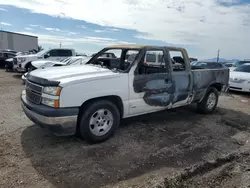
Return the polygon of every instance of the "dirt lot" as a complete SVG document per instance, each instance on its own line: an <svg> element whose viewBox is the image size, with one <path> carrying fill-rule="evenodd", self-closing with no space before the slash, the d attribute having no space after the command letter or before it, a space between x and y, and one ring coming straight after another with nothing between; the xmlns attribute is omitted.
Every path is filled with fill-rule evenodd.
<svg viewBox="0 0 250 188"><path fill-rule="evenodd" d="M222 187L229 188L250 186L250 112L248 95L241 96L237 94L225 94L220 98L219 107L216 113L212 115L202 115L196 113L195 106L191 106L128 119L123 121L115 137L101 144L95 145L90 145L74 137L57 137L35 125L25 117L21 109L19 97L21 91L24 87L21 83L20 75L13 73L7 73L1 69L0 74L0 173L0 187L8 188L15 187L59 187L80 187L84 188L107 187L196 187Z"/></svg>

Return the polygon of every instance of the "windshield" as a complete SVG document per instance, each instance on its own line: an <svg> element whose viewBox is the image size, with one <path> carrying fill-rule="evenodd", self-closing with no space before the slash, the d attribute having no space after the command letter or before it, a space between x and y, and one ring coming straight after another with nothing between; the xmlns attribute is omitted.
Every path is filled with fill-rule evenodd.
<svg viewBox="0 0 250 188"><path fill-rule="evenodd" d="M234 70L234 71L239 72L245 72L250 73L250 65L243 65L239 67Z"/></svg>
<svg viewBox="0 0 250 188"><path fill-rule="evenodd" d="M64 59L62 59L61 62L67 62L72 58L70 57Z"/></svg>
<svg viewBox="0 0 250 188"><path fill-rule="evenodd" d="M92 58L90 57L80 57L82 58L75 59L75 60L68 63L67 65L80 65L85 64Z"/></svg>
<svg viewBox="0 0 250 188"><path fill-rule="evenodd" d="M67 61L66 65L69 65L79 60L80 59L82 58L72 58L68 61Z"/></svg>

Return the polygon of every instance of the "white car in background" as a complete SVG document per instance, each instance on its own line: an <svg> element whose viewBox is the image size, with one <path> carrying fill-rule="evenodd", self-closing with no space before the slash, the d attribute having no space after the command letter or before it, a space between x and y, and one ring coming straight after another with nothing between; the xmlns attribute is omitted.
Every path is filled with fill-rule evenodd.
<svg viewBox="0 0 250 188"><path fill-rule="evenodd" d="M88 62L91 57L85 56L71 56L73 57L69 57L61 61L44 61L46 60L35 61L31 63L32 65L32 69L30 70L41 69L47 68L51 67L60 66L65 66L82 65ZM23 84L25 84L26 79L28 72L24 74L23 73L22 78Z"/></svg>
<svg viewBox="0 0 250 188"><path fill-rule="evenodd" d="M246 63L238 67L232 71L230 73L229 85L229 89L232 90L246 92L250 92L250 63Z"/></svg>
<svg viewBox="0 0 250 188"><path fill-rule="evenodd" d="M57 66L62 66L69 65L76 62L77 63L81 64L82 60L84 62L85 59L89 57L83 56L71 56L73 57L69 57L64 59L60 61L46 60L39 60L31 62L32 67L33 71L35 69L41 68L45 68Z"/></svg>
<svg viewBox="0 0 250 188"><path fill-rule="evenodd" d="M28 72L32 67L31 62L38 60L58 61L60 61L68 57L75 56L76 56L76 53L74 49L58 48L60 49L54 48L56 49L43 50L35 54L17 56L13 58L14 70L16 70L18 72Z"/></svg>

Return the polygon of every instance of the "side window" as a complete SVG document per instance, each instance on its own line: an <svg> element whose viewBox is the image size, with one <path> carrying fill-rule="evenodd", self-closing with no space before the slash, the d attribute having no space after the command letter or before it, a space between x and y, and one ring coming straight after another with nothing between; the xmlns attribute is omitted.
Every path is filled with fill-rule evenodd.
<svg viewBox="0 0 250 188"><path fill-rule="evenodd" d="M186 69L186 67L183 55L181 51L172 51L170 50L169 52L172 64L173 70L174 71L185 71Z"/></svg>
<svg viewBox="0 0 250 188"><path fill-rule="evenodd" d="M132 63L135 59L137 56L139 52L138 50L128 50L126 53L125 58L125 62L127 62Z"/></svg>
<svg viewBox="0 0 250 188"><path fill-rule="evenodd" d="M115 58L120 58L121 56L121 51L122 53L121 49L109 49L111 50L106 50L108 51L104 52L104 54L102 54L97 58L101 57L105 57L106 58L110 57Z"/></svg>
<svg viewBox="0 0 250 188"><path fill-rule="evenodd" d="M2 54L4 55L4 58L8 58L8 54L6 53Z"/></svg>
<svg viewBox="0 0 250 188"><path fill-rule="evenodd" d="M167 71L164 58L164 52L161 50L147 50L143 58L140 62L138 66L138 74L140 75L149 74L153 74L166 73Z"/></svg>
<svg viewBox="0 0 250 188"><path fill-rule="evenodd" d="M48 52L48 55L51 57L55 57L59 56L58 51L59 50L52 50Z"/></svg>
<svg viewBox="0 0 250 188"><path fill-rule="evenodd" d="M1 58L4 57L3 53L0 53L0 56Z"/></svg>
<svg viewBox="0 0 250 188"><path fill-rule="evenodd" d="M72 54L72 50L58 50L59 56L62 57L66 57L74 55Z"/></svg>

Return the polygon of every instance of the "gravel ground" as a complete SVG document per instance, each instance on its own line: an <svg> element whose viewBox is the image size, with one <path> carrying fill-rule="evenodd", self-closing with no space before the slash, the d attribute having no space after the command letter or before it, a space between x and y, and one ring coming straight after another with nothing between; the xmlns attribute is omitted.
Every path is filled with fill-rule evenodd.
<svg viewBox="0 0 250 188"><path fill-rule="evenodd" d="M249 95L240 96L238 93L226 94L220 97L218 110L213 115L206 115L196 114L195 105L123 120L117 134L109 140L103 143L95 145L89 145L75 137L57 137L35 125L27 119L21 109L19 99L21 91L24 87L21 83L20 75L16 73L7 73L1 68L0 73L0 149L0 187L8 188L15 187L59 187L82 187L86 188L105 187L203 187L223 187L228 188L250 186L250 159L249 155L250 129Z"/></svg>

